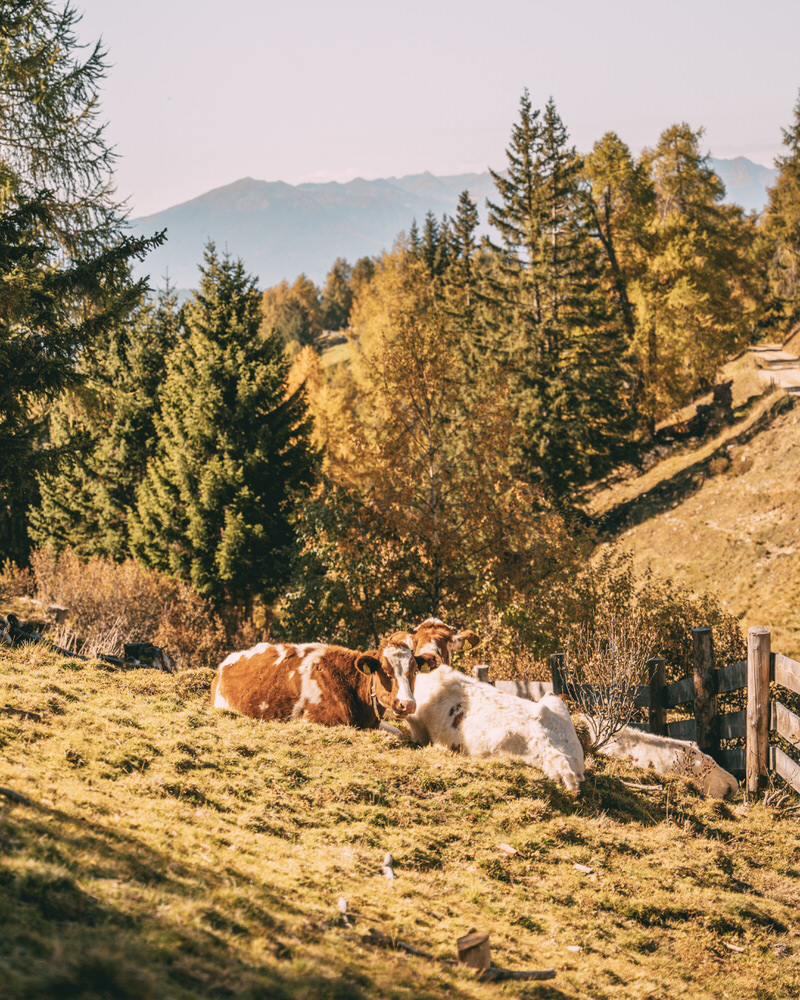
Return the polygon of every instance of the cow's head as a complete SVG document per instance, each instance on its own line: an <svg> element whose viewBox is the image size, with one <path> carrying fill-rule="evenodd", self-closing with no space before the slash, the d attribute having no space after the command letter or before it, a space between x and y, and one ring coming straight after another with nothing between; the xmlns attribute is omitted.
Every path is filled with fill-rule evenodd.
<svg viewBox="0 0 800 1000"><path fill-rule="evenodd" d="M415 713L417 707L413 692L417 671L427 672L439 665L438 657L429 652L415 654L409 646L407 633L395 633L382 644L379 650L361 653L355 663L356 668L363 673L373 677L372 691L383 708L399 719Z"/></svg>
<svg viewBox="0 0 800 1000"><path fill-rule="evenodd" d="M450 665L452 661L452 654L463 649L465 643L474 648L481 640L479 636L474 632L470 630L461 631L436 618L428 618L419 625L411 637L413 650L416 656L432 655L438 657L441 663Z"/></svg>

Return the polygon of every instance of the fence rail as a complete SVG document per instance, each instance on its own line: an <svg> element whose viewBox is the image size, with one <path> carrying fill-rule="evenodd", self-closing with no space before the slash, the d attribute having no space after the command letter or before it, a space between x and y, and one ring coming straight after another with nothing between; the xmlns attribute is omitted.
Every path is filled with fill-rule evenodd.
<svg viewBox="0 0 800 1000"><path fill-rule="evenodd" d="M770 629L757 626L748 630L748 655L746 660L721 668L715 667L711 628L693 629L693 674L666 684L664 659L654 658L647 663L651 682L636 689L635 705L647 711L648 721L640 727L656 734L694 742L727 770L745 772L747 794L754 795L766 784L770 772L775 772L800 794L800 766L778 746L769 743L771 733L800 750L800 718L776 697L771 697L771 684L800 696L800 662L770 651ZM554 654L550 657L552 682L496 681L496 688L535 700L548 692L566 696L582 694L584 703L592 698L589 686L572 684L568 681L564 654ZM747 691L747 709L731 712L718 712L717 697L740 690ZM692 714L691 718L667 721L667 712L676 708ZM737 748L723 748L721 741L744 740L745 746Z"/></svg>

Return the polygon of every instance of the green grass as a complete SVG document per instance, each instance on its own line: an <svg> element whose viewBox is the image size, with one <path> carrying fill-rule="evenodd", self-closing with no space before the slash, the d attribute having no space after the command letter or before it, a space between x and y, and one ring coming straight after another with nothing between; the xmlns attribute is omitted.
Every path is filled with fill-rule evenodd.
<svg viewBox="0 0 800 1000"><path fill-rule="evenodd" d="M381 734L299 723L263 724L208 707L209 671L169 675L114 670L31 650L0 650L0 705L36 714L0 713L0 785L28 797L27 806L0 796L0 989L4 998L293 998L609 998L784 998L800 995L796 915L800 894L800 826L762 806L704 800L683 778L656 779L606 759L590 762L584 790L576 800L518 760L471 761L435 747L418 749ZM543 983L482 984L455 963L456 939L473 928L490 931L494 964L511 969L556 969L556 979ZM433 962L362 942L370 925L436 956ZM336 904L343 895L352 910L372 919L346 928ZM386 851L396 858L394 882L379 872ZM629 788L625 781L658 786L652 793Z"/></svg>

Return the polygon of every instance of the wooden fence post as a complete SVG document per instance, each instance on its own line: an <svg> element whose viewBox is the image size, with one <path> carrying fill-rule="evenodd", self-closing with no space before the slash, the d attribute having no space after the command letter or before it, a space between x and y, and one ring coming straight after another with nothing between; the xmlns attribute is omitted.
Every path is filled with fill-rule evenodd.
<svg viewBox="0 0 800 1000"><path fill-rule="evenodd" d="M473 676L479 681L486 683L490 683L489 678L489 666L487 665L480 664L473 666Z"/></svg>
<svg viewBox="0 0 800 1000"><path fill-rule="evenodd" d="M768 769L769 731L770 658L771 632L768 627L753 626L748 631L747 682L747 708L746 715L747 725L746 748L746 785L748 796L756 795L760 787L765 784Z"/></svg>
<svg viewBox="0 0 800 1000"><path fill-rule="evenodd" d="M663 693L666 683L665 660L659 657L654 657L647 661L647 667L649 680L650 702L648 716L649 728L650 732L656 735L666 735L666 709L664 705Z"/></svg>
<svg viewBox="0 0 800 1000"><path fill-rule="evenodd" d="M553 686L553 693L558 696L563 696L566 692L566 686L564 674L564 660L565 658L563 653L550 654L551 677Z"/></svg>
<svg viewBox="0 0 800 1000"><path fill-rule="evenodd" d="M693 644L694 710L698 745L701 751L714 757L719 751L719 721L717 716L716 695L716 684L712 633L710 628L697 628L692 630Z"/></svg>

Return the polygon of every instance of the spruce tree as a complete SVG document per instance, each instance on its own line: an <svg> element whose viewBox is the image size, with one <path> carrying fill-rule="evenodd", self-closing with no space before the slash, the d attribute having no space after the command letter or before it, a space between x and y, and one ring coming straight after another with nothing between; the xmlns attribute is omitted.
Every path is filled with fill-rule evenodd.
<svg viewBox="0 0 800 1000"><path fill-rule="evenodd" d="M489 221L500 233L493 293L496 308L492 347L502 357L511 381L510 393L522 435L519 466L531 480L541 482L551 495L564 499L574 488L605 472L629 451L632 426L631 373L627 363L628 346L622 318L603 293L603 262L581 180L582 165L551 98L543 114L533 110L526 90L520 102L520 119L512 131L507 174L492 173L500 199L489 203Z"/></svg>
<svg viewBox="0 0 800 1000"><path fill-rule="evenodd" d="M129 320L114 327L85 358L82 365L83 386L67 395L51 418L51 436L56 443L68 446L69 452L55 472L40 479L41 502L31 515L32 540L58 550L68 546L85 558L98 554L120 560L130 554L128 516L155 446L155 419L168 357L178 338L179 314L175 293L168 286L153 304L145 302Z"/></svg>
<svg viewBox="0 0 800 1000"><path fill-rule="evenodd" d="M219 257L212 243L206 248L199 289L185 307L182 334L168 361L157 422L158 444L139 492L132 527L132 549L147 564L189 582L199 593L211 597L221 609L247 608L255 598L269 598L278 592L286 576L292 532L291 519L297 496L311 483L315 457L309 443L310 429L302 388L287 395L288 364L281 341L274 333L260 334L260 305L254 279L247 275L241 262Z"/></svg>

